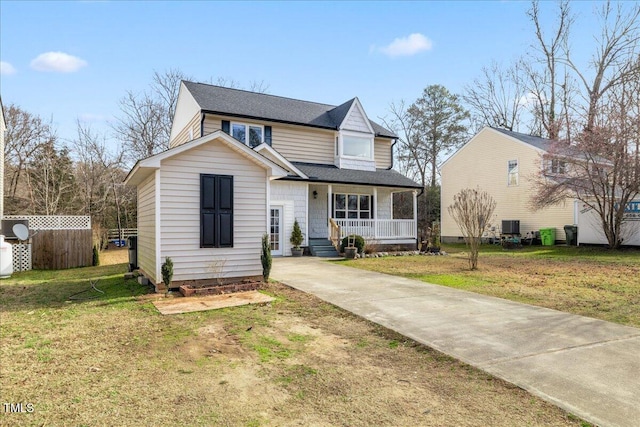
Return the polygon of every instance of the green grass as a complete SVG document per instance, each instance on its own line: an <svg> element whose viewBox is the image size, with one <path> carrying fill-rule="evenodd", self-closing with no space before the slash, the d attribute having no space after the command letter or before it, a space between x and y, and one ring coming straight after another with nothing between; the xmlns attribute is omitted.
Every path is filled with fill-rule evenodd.
<svg viewBox="0 0 640 427"><path fill-rule="evenodd" d="M439 405L453 426L476 421L476 414L483 414L483 424L500 419L499 425L577 425L577 421L566 422L566 412L488 376L469 375L463 364L315 298L279 284L266 285L276 300L271 304L162 316L150 302L158 296L146 295L150 288L124 278L125 264L58 271L35 271L18 273L0 282L0 402L33 402L34 414L0 414L0 426L61 425L86 426L117 424L123 426L154 425L295 425L303 421L310 425L412 425L424 412L423 406ZM91 289L92 280L101 292ZM411 379L399 383L395 379Z"/></svg>
<svg viewBox="0 0 640 427"><path fill-rule="evenodd" d="M422 280L426 282L536 305L633 326L640 326L640 249L610 250L596 247L538 246L526 246L522 249L506 250L497 245L486 245L481 247L477 271L470 271L468 267L466 247L462 245L445 245L444 249L449 256L427 256L372 258L350 261L345 261L345 265Z"/></svg>

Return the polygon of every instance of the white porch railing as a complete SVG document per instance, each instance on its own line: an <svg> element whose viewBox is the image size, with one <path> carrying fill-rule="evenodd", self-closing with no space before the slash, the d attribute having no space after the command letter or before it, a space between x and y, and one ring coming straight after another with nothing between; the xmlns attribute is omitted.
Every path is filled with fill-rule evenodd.
<svg viewBox="0 0 640 427"><path fill-rule="evenodd" d="M361 219L334 219L335 223L340 226L341 238L353 234L359 235L366 239L387 239L410 238L416 238L417 231L415 227L415 223L413 219L393 220L383 220L375 219L371 220Z"/></svg>

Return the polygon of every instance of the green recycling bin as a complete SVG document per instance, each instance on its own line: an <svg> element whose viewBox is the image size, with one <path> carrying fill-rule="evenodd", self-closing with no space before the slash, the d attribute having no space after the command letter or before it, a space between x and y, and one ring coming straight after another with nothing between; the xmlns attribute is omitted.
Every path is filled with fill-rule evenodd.
<svg viewBox="0 0 640 427"><path fill-rule="evenodd" d="M541 242L543 246L552 246L555 244L556 232L555 228L541 228L540 230L540 234Z"/></svg>

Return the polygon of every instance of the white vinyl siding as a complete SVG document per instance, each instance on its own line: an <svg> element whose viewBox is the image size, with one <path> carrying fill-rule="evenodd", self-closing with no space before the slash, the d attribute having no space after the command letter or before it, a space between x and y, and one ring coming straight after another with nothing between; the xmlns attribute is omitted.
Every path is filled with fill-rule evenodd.
<svg viewBox="0 0 640 427"><path fill-rule="evenodd" d="M391 146L392 142L390 139L378 138L374 138L374 148L375 164L376 168L381 169L386 169L391 168L392 164Z"/></svg>
<svg viewBox="0 0 640 427"><path fill-rule="evenodd" d="M309 190L307 183L284 181L272 181L270 195L272 206L283 206L283 222L282 226L283 240L283 255L287 256L291 255L291 245L289 240L293 229L294 220L297 220L305 238L303 244L306 245L307 239L307 199Z"/></svg>
<svg viewBox="0 0 640 427"><path fill-rule="evenodd" d="M537 211L531 209L530 200L533 191L533 179L541 170L542 153L530 145L513 139L489 128L485 128L475 136L442 166L441 214L442 218L442 237L460 237L461 233L455 221L449 216L447 207L453 203L453 196L462 189L479 187L490 194L497 204L491 223L498 231L502 220L520 220L521 235L547 227L555 227L557 240L565 240L563 225L574 223L573 201ZM518 159L518 186L507 186L508 162Z"/></svg>
<svg viewBox="0 0 640 427"><path fill-rule="evenodd" d="M162 258L170 256L174 263L174 281L253 276L261 276L260 252L262 235L267 231L266 224L267 212L266 199L268 178L266 170L236 151L222 144L214 142L184 152L162 161L161 174L161 201L162 217L161 242ZM234 179L234 248L200 248L200 174L232 175Z"/></svg>
<svg viewBox="0 0 640 427"><path fill-rule="evenodd" d="M343 129L353 130L359 132L370 133L370 126L367 119L358 107L356 102L356 105L352 108L350 113L343 123L341 127Z"/></svg>
<svg viewBox="0 0 640 427"><path fill-rule="evenodd" d="M325 130L302 126L289 125L263 121L255 121L251 120L250 123L265 126L272 126L272 147L288 160L294 162L300 162L324 164L334 164L334 145L336 132L331 130ZM236 121L231 117L216 116L207 114L205 118L204 127L204 133L205 135L221 129L221 120ZM248 123L246 119L238 119L238 121Z"/></svg>
<svg viewBox="0 0 640 427"><path fill-rule="evenodd" d="M188 138L189 132L189 128L193 129L194 138L199 137L199 122L198 124L197 131L193 128L196 115L200 121L200 107L192 95L183 83L181 82L174 116L172 119L172 126L169 141L170 148L185 142L184 135ZM183 134L179 139L178 134Z"/></svg>
<svg viewBox="0 0 640 427"><path fill-rule="evenodd" d="M155 173L149 177L138 186L138 229L137 248L138 264L141 270L145 272L148 278L155 282L156 280L156 233L156 209L155 186Z"/></svg>
<svg viewBox="0 0 640 427"><path fill-rule="evenodd" d="M173 147L183 144L189 141L200 137L200 130L201 114L197 112L193 117L188 123L175 137L171 142L170 146Z"/></svg>

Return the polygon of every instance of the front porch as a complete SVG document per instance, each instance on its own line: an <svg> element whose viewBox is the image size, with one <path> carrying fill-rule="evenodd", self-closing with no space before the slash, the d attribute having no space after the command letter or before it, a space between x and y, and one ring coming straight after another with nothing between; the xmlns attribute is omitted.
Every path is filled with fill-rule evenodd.
<svg viewBox="0 0 640 427"><path fill-rule="evenodd" d="M381 245L417 245L417 191L413 189L409 190L405 188L357 185L348 186L336 184L311 184L309 188L309 238L327 238L336 244L346 236L353 234L361 236L370 244ZM412 194L413 203L412 218L394 218L394 193L408 192Z"/></svg>
<svg viewBox="0 0 640 427"><path fill-rule="evenodd" d="M412 219L399 219L381 220L373 219L369 220L363 219L330 219L338 228L338 235L341 240L346 236L354 234L362 236L365 240L376 241L387 241L383 243L407 243L407 239L415 241L417 235L416 222Z"/></svg>

